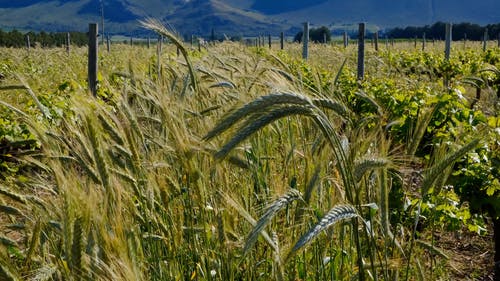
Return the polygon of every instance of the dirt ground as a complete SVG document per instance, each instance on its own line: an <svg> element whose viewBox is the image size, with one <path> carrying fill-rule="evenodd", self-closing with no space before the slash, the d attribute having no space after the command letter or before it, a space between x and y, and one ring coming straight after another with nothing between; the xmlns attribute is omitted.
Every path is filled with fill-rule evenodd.
<svg viewBox="0 0 500 281"><path fill-rule="evenodd" d="M444 250L450 259L448 262L451 280L466 280L489 281L494 281L493 267L494 255L493 230L490 224L487 234L483 235L479 235L466 230L461 231L458 233L442 232L444 233L435 233L434 237L436 246Z"/></svg>

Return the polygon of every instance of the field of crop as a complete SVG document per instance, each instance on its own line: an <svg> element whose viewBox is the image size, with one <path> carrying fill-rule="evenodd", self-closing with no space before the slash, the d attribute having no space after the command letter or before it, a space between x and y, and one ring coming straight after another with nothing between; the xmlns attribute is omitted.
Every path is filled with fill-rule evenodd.
<svg viewBox="0 0 500 281"><path fill-rule="evenodd" d="M0 280L471 280L493 280L494 240L500 237L500 101L500 50L492 45L485 53L478 42L454 43L450 62L444 60L444 42L428 43L425 53L411 43L382 44L378 53L367 45L365 80L356 80L356 46L312 44L308 61L301 60L301 45L288 43L285 50L249 47L239 43L221 42L200 50L183 44L178 56L174 44L164 45L159 67L155 48L117 44L100 50L98 95L94 98L87 89L87 48L73 48L68 55L64 49L0 49ZM169 36L160 26L152 27Z"/></svg>

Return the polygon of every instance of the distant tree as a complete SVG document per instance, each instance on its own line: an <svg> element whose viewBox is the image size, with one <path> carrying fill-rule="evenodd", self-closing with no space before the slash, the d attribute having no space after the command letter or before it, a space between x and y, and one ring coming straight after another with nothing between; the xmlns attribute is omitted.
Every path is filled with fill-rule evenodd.
<svg viewBox="0 0 500 281"><path fill-rule="evenodd" d="M296 42L300 43L302 42L303 32L304 31L299 31L295 36L293 42Z"/></svg>
<svg viewBox="0 0 500 281"><path fill-rule="evenodd" d="M24 34L14 29L14 30L7 32L0 30L0 46L7 47L16 47L14 48L26 47L26 39L28 35L30 39L30 43L31 47L35 46L37 42L42 46L45 47L63 46L66 41L67 32L60 32L56 33L52 32L48 33L42 31L38 33L30 31ZM70 32L71 44L79 46L83 46L88 44L88 37L86 33L80 32Z"/></svg>
<svg viewBox="0 0 500 281"><path fill-rule="evenodd" d="M321 43L324 42L326 35L326 42L332 41L331 40L331 32L327 27L323 26L322 26L318 28L313 28L309 30L309 40L317 43ZM294 42L297 42L302 43L303 31L301 31L296 34L294 38Z"/></svg>
<svg viewBox="0 0 500 281"><path fill-rule="evenodd" d="M463 40L466 34L468 40L482 40L485 28L488 28L488 34L490 38L496 38L500 31L500 24L492 24L485 26L481 26L477 24L467 23L460 23L456 24L453 24L453 33L452 31L453 40ZM396 38L413 38L416 36L421 37L425 31L427 38L443 38L445 31L445 22L437 22L430 26L428 25L421 27L416 27L410 26L403 28L399 27L389 30L387 34L389 37Z"/></svg>
<svg viewBox="0 0 500 281"><path fill-rule="evenodd" d="M313 42L320 43L325 43L330 41L331 39L331 32L327 27L323 26L322 27L315 29L311 29L310 32L310 38ZM325 41L326 38L326 42Z"/></svg>
<svg viewBox="0 0 500 281"><path fill-rule="evenodd" d="M23 34L18 31L15 29L8 33L7 37L6 46L9 47L22 47L24 44L25 40Z"/></svg>

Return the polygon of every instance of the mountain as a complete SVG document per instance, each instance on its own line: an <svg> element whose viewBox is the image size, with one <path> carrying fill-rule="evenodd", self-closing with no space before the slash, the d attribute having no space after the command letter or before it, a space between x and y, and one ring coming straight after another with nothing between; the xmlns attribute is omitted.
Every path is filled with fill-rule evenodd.
<svg viewBox="0 0 500 281"><path fill-rule="evenodd" d="M437 21L468 22L483 24L500 22L500 0L492 0L353 0L349 1L343 0L0 0L0 28L7 29L58 31L76 30L85 32L89 22L100 22L101 8L103 8L105 21L105 31L109 33L131 35L143 34L147 32L139 26L138 20L150 17L160 19L182 34L191 34L208 35L213 28L216 33L231 35L252 35L283 31L295 32L303 21L309 21L313 25L341 26L364 21L379 28L399 26L432 24Z"/></svg>
<svg viewBox="0 0 500 281"><path fill-rule="evenodd" d="M190 1L164 18L169 23L182 33L211 34L212 27L219 34L235 35L252 34L258 34L264 31L277 33L288 26L273 21L264 15L253 11L239 9L221 1L213 0L212 1L200 0L196 1Z"/></svg>
<svg viewBox="0 0 500 281"><path fill-rule="evenodd" d="M341 0L315 0L313 5L305 5L305 1L293 1L298 8L279 9L276 3L288 1L275 1L257 0L253 6L259 11L271 14L278 19L293 19L297 21L312 21L324 24L341 23L354 23L364 21L385 27L432 24L437 21L456 22L470 22L480 24L496 23L500 22L500 0L479 0L475 1L465 0L356 0L349 1ZM289 3L286 7L290 7Z"/></svg>

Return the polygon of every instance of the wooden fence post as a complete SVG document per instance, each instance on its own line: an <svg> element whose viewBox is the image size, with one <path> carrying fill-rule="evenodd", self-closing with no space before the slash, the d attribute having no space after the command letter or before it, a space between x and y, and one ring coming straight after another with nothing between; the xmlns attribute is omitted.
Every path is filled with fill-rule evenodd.
<svg viewBox="0 0 500 281"><path fill-rule="evenodd" d="M94 96L94 98L97 94L97 82L98 60L98 27L97 23L89 23L89 31L88 54L88 79L89 89Z"/></svg>
<svg viewBox="0 0 500 281"><path fill-rule="evenodd" d="M386 34L385 39L385 46L387 50L388 48L388 37Z"/></svg>
<svg viewBox="0 0 500 281"><path fill-rule="evenodd" d="M348 32L344 31L343 36L343 41L344 47L345 49L348 45L348 38L347 33Z"/></svg>
<svg viewBox="0 0 500 281"><path fill-rule="evenodd" d="M110 50L110 47L111 43L109 35L107 35L106 38L106 45L107 51L109 54Z"/></svg>
<svg viewBox="0 0 500 281"><path fill-rule="evenodd" d="M309 34L309 22L305 22L303 28L303 50L302 55L303 59L307 60L308 58L308 52Z"/></svg>
<svg viewBox="0 0 500 281"><path fill-rule="evenodd" d="M30 39L29 35L26 35L26 45L28 53L29 55L30 51L30 45L31 47Z"/></svg>
<svg viewBox="0 0 500 281"><path fill-rule="evenodd" d="M70 34L69 32L65 35L67 35L66 38L66 51L69 55L70 51Z"/></svg>
<svg viewBox="0 0 500 281"><path fill-rule="evenodd" d="M449 62L451 49L452 33L452 25L451 23L447 23L446 25L445 40L445 60ZM445 73L444 76L444 83L445 87L449 88L449 74Z"/></svg>
<svg viewBox="0 0 500 281"><path fill-rule="evenodd" d="M130 46L133 46L133 37L130 37Z"/></svg>
<svg viewBox="0 0 500 281"><path fill-rule="evenodd" d="M268 44L270 50L272 47L272 41L271 34L269 34L268 37Z"/></svg>
<svg viewBox="0 0 500 281"><path fill-rule="evenodd" d="M157 51L157 75L159 81L161 77L161 58L162 48L163 38L161 34L158 38Z"/></svg>
<svg viewBox="0 0 500 281"><path fill-rule="evenodd" d="M282 51L284 48L284 32L281 32L280 35L280 47Z"/></svg>
<svg viewBox="0 0 500 281"><path fill-rule="evenodd" d="M422 36L422 51L425 51L426 39L426 33L424 32Z"/></svg>
<svg viewBox="0 0 500 281"><path fill-rule="evenodd" d="M485 52L487 48L487 42L489 38L487 37L489 37L488 34L488 28L485 28L484 34L483 37L483 52Z"/></svg>
<svg viewBox="0 0 500 281"><path fill-rule="evenodd" d="M418 37L419 36L415 35L414 42L414 48L417 49L417 43Z"/></svg>
<svg viewBox="0 0 500 281"><path fill-rule="evenodd" d="M364 66L365 38L365 34L366 24L364 23L360 23L359 25L358 40L358 63L357 76L358 80L363 80L364 76Z"/></svg>
<svg viewBox="0 0 500 281"><path fill-rule="evenodd" d="M148 35L147 42L147 48L150 49L150 45L151 41L150 43L150 38Z"/></svg>
<svg viewBox="0 0 500 281"><path fill-rule="evenodd" d="M451 46L452 34L452 25L451 23L447 23L446 26L445 39L446 37L445 46L445 58L448 62L449 61L450 55Z"/></svg>
<svg viewBox="0 0 500 281"><path fill-rule="evenodd" d="M378 32L377 30L374 34L374 43L375 51L379 52L378 51L379 49L378 46L378 41L379 39Z"/></svg>
<svg viewBox="0 0 500 281"><path fill-rule="evenodd" d="M326 33L323 33L323 43L326 44L327 44L327 37Z"/></svg>

